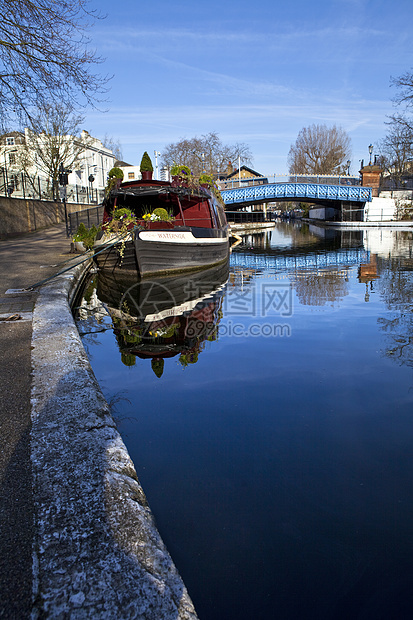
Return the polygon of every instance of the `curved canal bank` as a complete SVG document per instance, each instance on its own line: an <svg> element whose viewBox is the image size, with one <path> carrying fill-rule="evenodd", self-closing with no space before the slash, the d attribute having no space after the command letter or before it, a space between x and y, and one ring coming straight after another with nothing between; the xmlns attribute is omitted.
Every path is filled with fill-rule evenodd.
<svg viewBox="0 0 413 620"><path fill-rule="evenodd" d="M367 222L361 221L335 221L321 220L313 218L301 218L301 221L309 224L313 224L319 226L331 227L339 229L351 229L360 230L372 228L392 228L396 230L411 230L413 227L413 222L408 220L404 221L397 221L393 220L383 221L371 221Z"/></svg>
<svg viewBox="0 0 413 620"><path fill-rule="evenodd" d="M91 368L73 319L70 304L88 269L88 265L80 265L40 288L33 314L32 357L32 415L31 448L35 517L33 559L34 574L33 617L154 618L197 618L196 614L186 589L156 528L153 517L133 465Z"/></svg>

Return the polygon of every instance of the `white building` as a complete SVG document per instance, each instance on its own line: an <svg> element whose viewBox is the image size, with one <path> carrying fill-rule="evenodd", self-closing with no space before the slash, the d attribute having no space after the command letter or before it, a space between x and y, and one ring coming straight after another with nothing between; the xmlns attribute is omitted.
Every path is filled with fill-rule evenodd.
<svg viewBox="0 0 413 620"><path fill-rule="evenodd" d="M67 195L68 202L86 203L102 201L109 171L113 168L116 158L112 151L104 146L100 140L91 136L85 129L79 137L67 135L58 138L59 149L66 154L64 158L65 166L72 170L68 176ZM31 143L30 131L26 128L24 133L20 132L11 132L2 136L0 140L0 195L12 195L17 198L50 198L50 192L51 180L48 176L38 154L34 148L30 153L30 162L25 171L21 163L22 154L27 145ZM45 136L45 150L50 147ZM38 135L35 144L39 145Z"/></svg>
<svg viewBox="0 0 413 620"><path fill-rule="evenodd" d="M123 161L118 161L114 164L123 171L124 176L122 181L132 181L141 179L140 166L134 166L127 163Z"/></svg>
<svg viewBox="0 0 413 620"><path fill-rule="evenodd" d="M68 178L69 185L78 185L87 187L90 183L89 179L92 175L94 178L92 185L94 189L103 190L105 188L109 172L114 166L116 158L112 151L104 146L100 140L91 136L85 129L81 134L81 139L84 145L84 149L82 149L82 154L79 156L78 163Z"/></svg>
<svg viewBox="0 0 413 620"><path fill-rule="evenodd" d="M127 163L123 161L117 161L115 165L121 169L124 174L123 181L127 181L140 180L141 178L140 166L134 166ZM155 164L153 174L153 179L157 180L168 181L170 180L169 170L165 167L158 167L158 170ZM159 179L157 178L157 174L159 175Z"/></svg>

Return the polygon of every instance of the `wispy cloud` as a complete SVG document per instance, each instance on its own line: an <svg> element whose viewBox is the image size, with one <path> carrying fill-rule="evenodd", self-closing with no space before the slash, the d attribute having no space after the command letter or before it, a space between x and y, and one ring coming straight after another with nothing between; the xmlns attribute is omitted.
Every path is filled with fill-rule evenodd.
<svg viewBox="0 0 413 620"><path fill-rule="evenodd" d="M314 42L319 39L346 39L356 37L372 38L385 36L387 31L371 27L363 27L355 24L317 28L312 25L306 28L302 27L298 28L296 24L285 25L278 23L275 30L273 23L269 22L270 26L266 28L265 23L260 31L223 28L216 22L214 30L207 30L202 26L194 26L190 28L178 28L164 27L141 29L123 27L115 28L111 27L102 27L96 31L96 36L102 40L102 48L111 49L120 45L125 48L147 40L151 42L153 48L161 42L164 46L181 41L186 44L196 42L214 44L231 44L235 43L242 47L245 43L263 43L280 46L290 42L305 39Z"/></svg>
<svg viewBox="0 0 413 620"><path fill-rule="evenodd" d="M400 0L397 10L382 3L382 11L372 12L369 0L335 0L312 8L303 0L295 0L276 9L266 0L265 11L237 11L234 3L221 6L220 12L206 11L197 5L186 12L185 5L154 7L139 13L135 5L129 0L110 21L100 22L95 37L99 53L108 58L108 71L116 74L112 84L112 110L106 115L89 114L87 120L93 132L102 126L125 144L125 157L132 161L142 147L162 150L163 144L217 130L223 140L248 142L256 155L257 163L286 158L289 147L300 129L313 123L339 124L350 133L356 150L374 142L386 132L384 122L391 111L390 76L400 74L410 67L412 43L407 15L412 15L409 0ZM213 9L219 6L212 0Z"/></svg>
<svg viewBox="0 0 413 620"><path fill-rule="evenodd" d="M350 133L362 126L381 126L388 111L386 105L366 101L347 106L338 101L327 104L315 103L311 105L237 105L193 107L189 106L137 108L118 108L105 114L105 122L118 128L122 133L124 139L144 133L165 137L165 131L171 134L171 139L218 130L233 134L237 133L237 141L244 136L265 139L270 138L273 134L278 136L282 133L290 137L294 135L284 125L287 120L290 127L299 127L305 124L321 122L329 124L340 124ZM94 122L100 117L95 111L88 115L88 121ZM123 133L126 127L128 132Z"/></svg>

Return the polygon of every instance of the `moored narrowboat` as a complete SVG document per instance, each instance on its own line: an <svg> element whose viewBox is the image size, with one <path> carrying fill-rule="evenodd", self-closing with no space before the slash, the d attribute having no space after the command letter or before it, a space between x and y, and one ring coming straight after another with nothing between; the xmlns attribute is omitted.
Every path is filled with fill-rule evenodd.
<svg viewBox="0 0 413 620"><path fill-rule="evenodd" d="M214 190L203 186L186 186L180 183L151 180L141 180L122 183L110 192L104 203L103 230L95 245L95 262L100 270L112 270L135 271L142 277L176 273L207 268L228 260L229 252L229 230L222 200Z"/></svg>

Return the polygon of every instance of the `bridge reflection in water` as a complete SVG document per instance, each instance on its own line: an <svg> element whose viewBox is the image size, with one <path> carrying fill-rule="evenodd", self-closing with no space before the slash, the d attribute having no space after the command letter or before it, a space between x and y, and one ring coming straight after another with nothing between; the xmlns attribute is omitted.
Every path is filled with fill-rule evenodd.
<svg viewBox="0 0 413 620"><path fill-rule="evenodd" d="M344 248L323 253L313 252L302 254L285 255L252 253L240 253L234 252L231 256L231 266L239 268L282 271L292 272L303 269L317 271L321 269L332 268L336 266L351 266L358 265L369 261L369 252L363 249L358 249Z"/></svg>
<svg viewBox="0 0 413 620"><path fill-rule="evenodd" d="M359 238L355 239L356 247L336 247L343 239L339 237L321 241L314 235L308 235L308 226L301 227L307 231L307 235L302 233L299 225L289 227L295 237L297 246L271 248L272 237L277 237L281 229L288 231L288 225L281 224L273 231L245 237L243 246L237 246L237 250L232 253L230 262L231 270L227 299L232 295L244 295L248 288L256 287L261 278L263 283L268 280L268 274L271 274L270 278L280 286L286 283L302 305L319 306L340 301L349 294L349 281L351 270L360 269L360 265L370 265L370 252L362 247ZM312 249L306 249L306 245L300 245L305 239ZM263 284L260 288L264 290L268 284Z"/></svg>

